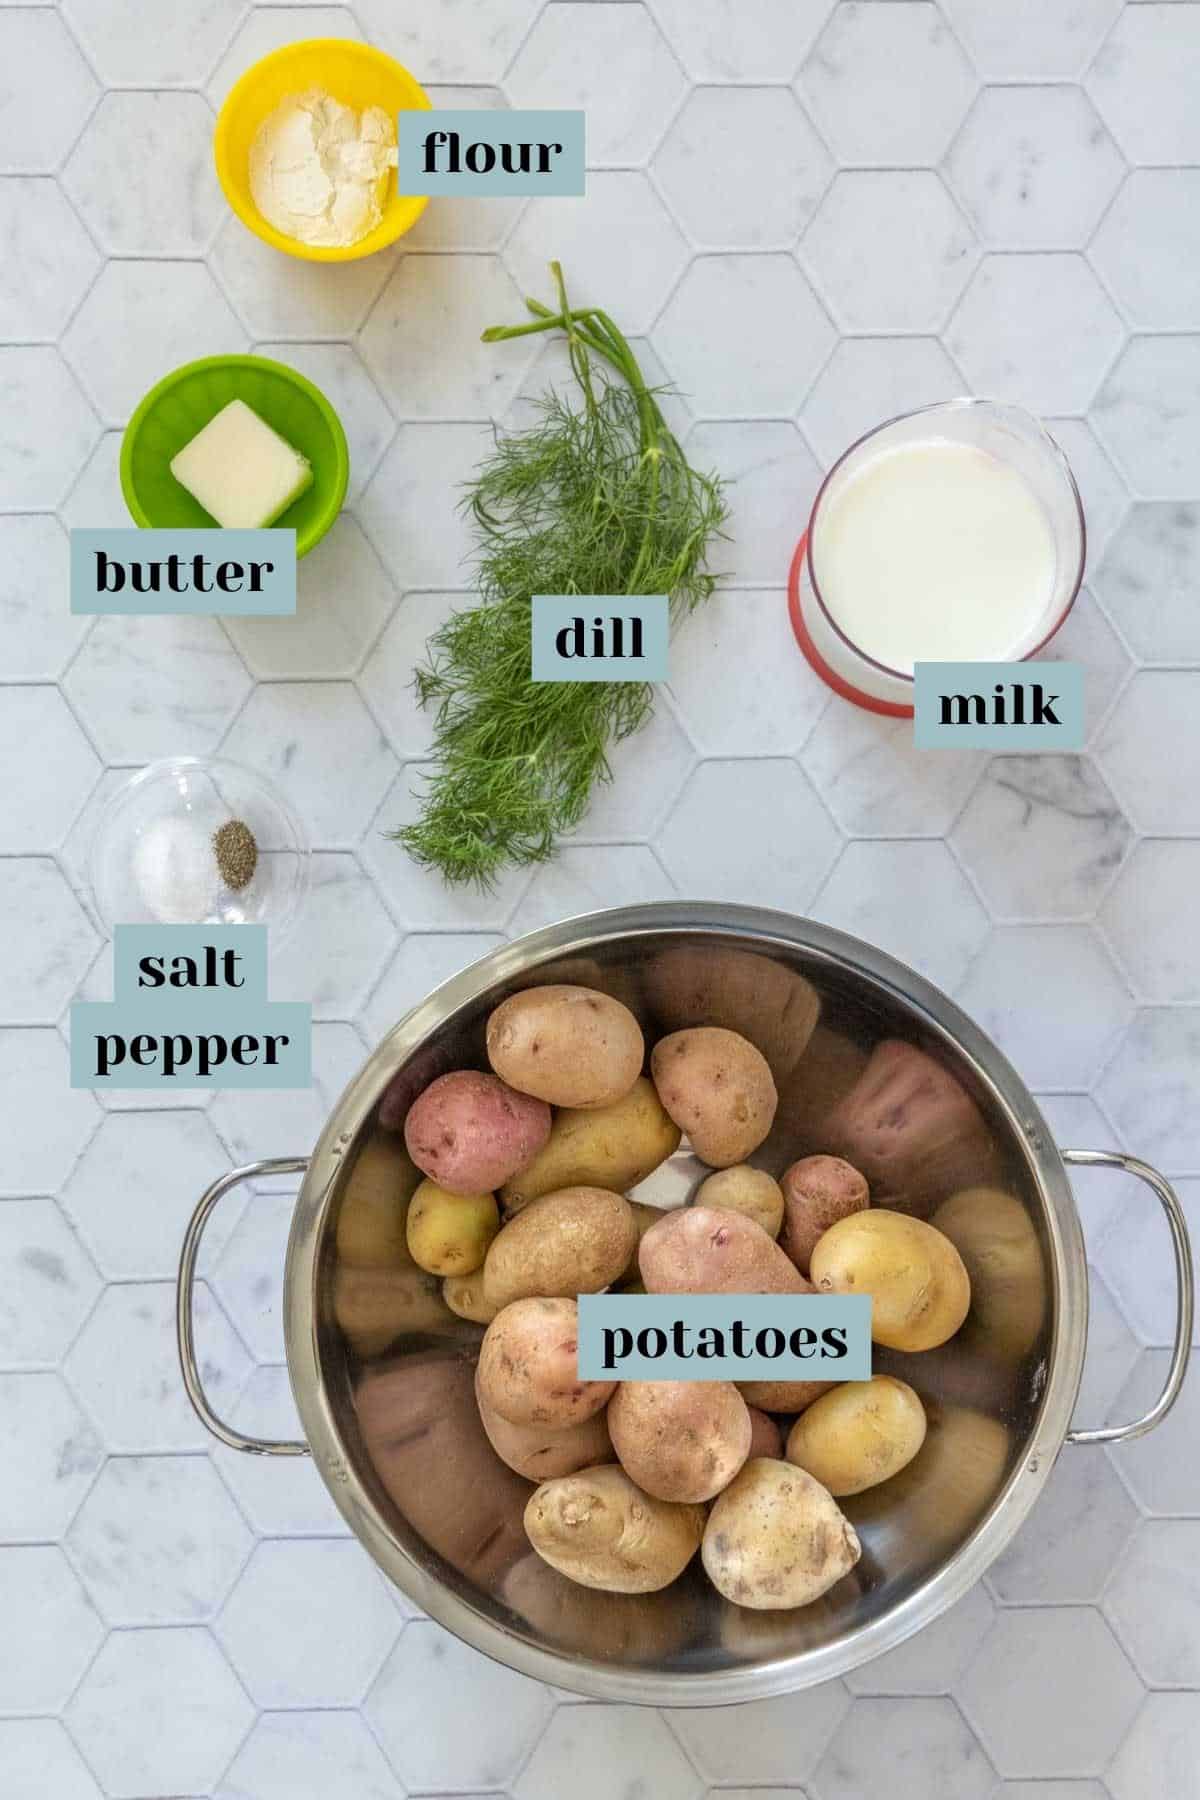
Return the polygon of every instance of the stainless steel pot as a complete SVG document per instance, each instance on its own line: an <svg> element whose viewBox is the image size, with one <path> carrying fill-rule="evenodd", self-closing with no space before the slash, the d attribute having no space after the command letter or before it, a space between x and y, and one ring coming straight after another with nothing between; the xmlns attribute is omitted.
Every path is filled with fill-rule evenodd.
<svg viewBox="0 0 1200 1800"><path fill-rule="evenodd" d="M675 1705L726 1703L781 1693L835 1677L892 1648L937 1617L978 1579L1024 1521L1064 1444L1119 1442L1152 1429L1173 1405L1185 1375L1193 1318L1193 1270L1182 1210L1169 1183L1140 1161L1105 1151L1057 1150L1030 1094L994 1045L943 994L878 949L806 920L752 908L680 903L623 909L565 922L498 949L440 988L391 1030L339 1101L311 1158L280 1159L229 1172L203 1195L187 1232L178 1279L178 1337L185 1385L199 1416L221 1442L253 1455L312 1455L341 1513L375 1560L412 1602L475 1647L527 1675L601 1699ZM721 1601L695 1565L663 1595L629 1597L592 1593L555 1576L524 1544L519 1514L530 1489L492 1456L471 1405L471 1362L481 1329L462 1323L412 1276L354 1268L360 1252L339 1229L379 1181L416 1180L378 1115L398 1116L424 1084L451 1066L482 1066L485 1017L506 994L546 979L579 981L615 992L641 1016L648 1037L707 1020L747 1032L769 1055L781 1094L775 1130L754 1160L776 1172L808 1150L836 1149L868 1170L875 1198L929 1216L953 1194L957 1227L975 1276L972 1318L948 1347L920 1356L876 1355L920 1390L930 1419L926 1444L910 1468L882 1487L843 1502L865 1546L860 1566L817 1604L791 1613L750 1613ZM244 1180L303 1171L285 1263L284 1321L289 1371L306 1441L285 1443L250 1439L215 1416L204 1394L193 1347L192 1290L201 1233L219 1200ZM1165 1387L1149 1413L1127 1424L1070 1428L1086 1349L1088 1298L1084 1248L1066 1163L1124 1169L1152 1189L1169 1221L1179 1285L1175 1346ZM645 1198L675 1204L691 1177L679 1162Z"/></svg>

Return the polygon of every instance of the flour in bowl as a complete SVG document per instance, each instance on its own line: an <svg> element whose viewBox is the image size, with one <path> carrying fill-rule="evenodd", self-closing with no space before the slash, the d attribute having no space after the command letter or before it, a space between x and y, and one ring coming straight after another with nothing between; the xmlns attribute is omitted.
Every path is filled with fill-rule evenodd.
<svg viewBox="0 0 1200 1800"><path fill-rule="evenodd" d="M250 149L249 174L252 197L264 219L278 231L310 246L347 248L358 242L381 222L386 175L397 165L396 123L382 107L369 106L360 113L315 89L284 99L261 123Z"/></svg>

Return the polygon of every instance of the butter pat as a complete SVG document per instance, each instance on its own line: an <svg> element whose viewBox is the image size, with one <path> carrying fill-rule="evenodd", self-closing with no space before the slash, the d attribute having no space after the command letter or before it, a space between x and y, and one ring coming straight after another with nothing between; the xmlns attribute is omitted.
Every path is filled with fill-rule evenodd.
<svg viewBox="0 0 1200 1800"><path fill-rule="evenodd" d="M170 462L171 474L223 528L254 528L269 526L312 484L312 465L240 399L234 399L213 417Z"/></svg>

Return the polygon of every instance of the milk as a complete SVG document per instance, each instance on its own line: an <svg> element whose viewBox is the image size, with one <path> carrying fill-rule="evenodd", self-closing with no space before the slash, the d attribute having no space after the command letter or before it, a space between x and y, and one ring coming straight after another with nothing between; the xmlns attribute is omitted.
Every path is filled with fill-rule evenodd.
<svg viewBox="0 0 1200 1800"><path fill-rule="evenodd" d="M835 476L818 507L811 550L816 583L829 614L845 636L871 659L908 676L916 661L1014 660L1029 652L1046 633L1058 562L1050 520L1033 490L1015 467L972 445L933 437L878 451L841 479Z"/></svg>

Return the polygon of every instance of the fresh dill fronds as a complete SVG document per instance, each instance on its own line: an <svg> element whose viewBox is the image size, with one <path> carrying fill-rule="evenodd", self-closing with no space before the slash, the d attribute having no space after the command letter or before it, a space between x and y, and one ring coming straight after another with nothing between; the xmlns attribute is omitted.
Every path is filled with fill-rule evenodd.
<svg viewBox="0 0 1200 1800"><path fill-rule="evenodd" d="M422 704L434 711L433 767L417 822L393 834L419 863L438 868L448 882L490 886L506 865L540 863L584 816L595 783L611 779L608 751L644 724L654 708L650 683L591 681L535 684L530 675L532 595L669 595L673 622L710 595L717 579L707 568L708 549L727 517L720 481L691 469L623 335L602 310L568 308L560 266L554 263L558 312L528 299L529 323L485 331L487 343L547 331L565 332L578 396L574 407L552 390L540 399L532 426L500 437L462 500L474 523L480 604L456 612L431 639L413 681Z"/></svg>

